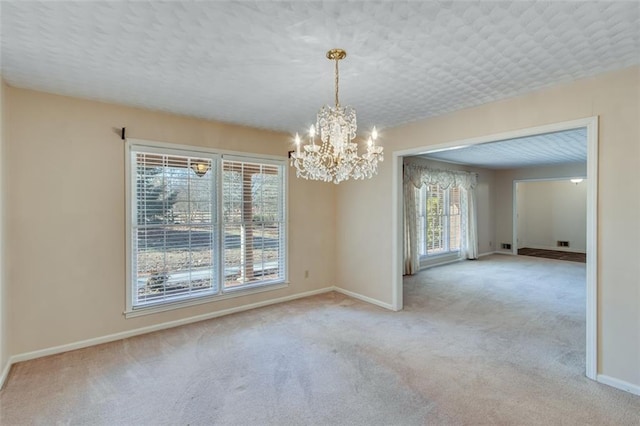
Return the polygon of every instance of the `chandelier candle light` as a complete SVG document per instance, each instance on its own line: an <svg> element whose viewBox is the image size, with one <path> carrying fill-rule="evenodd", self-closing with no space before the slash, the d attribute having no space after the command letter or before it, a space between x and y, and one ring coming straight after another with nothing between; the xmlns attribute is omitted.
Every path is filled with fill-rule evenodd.
<svg viewBox="0 0 640 426"><path fill-rule="evenodd" d="M354 141L357 128L355 110L350 106L342 107L339 102L339 79L338 62L346 57L346 52L341 49L331 49L326 55L328 59L335 61L335 108L328 105L323 106L318 113L316 125L310 125L308 143L301 146L300 136L296 133L295 140L296 149L291 156L291 165L295 167L297 176L307 179L338 183L350 178L357 179L371 178L377 171L378 162L383 161L383 148L374 144L377 138L377 131L374 127L367 141L367 152L361 156L358 155L358 145ZM319 131L320 141L316 144L316 131Z"/></svg>

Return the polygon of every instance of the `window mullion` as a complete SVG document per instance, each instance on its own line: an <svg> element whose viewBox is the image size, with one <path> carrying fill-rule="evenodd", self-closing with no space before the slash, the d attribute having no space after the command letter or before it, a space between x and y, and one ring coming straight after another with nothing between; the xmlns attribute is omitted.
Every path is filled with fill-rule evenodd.
<svg viewBox="0 0 640 426"><path fill-rule="evenodd" d="M163 276L169 273L167 266L167 249L166 251L167 243L167 231L166 226L162 226L163 238L163 246L165 249L163 252L163 262L162 271L157 271ZM163 156L162 179L162 184L166 189L166 168L168 165L168 160L167 156ZM162 288L163 298L166 298L166 282L163 282ZM164 197L162 201L163 208L166 200ZM166 225L164 222L162 225Z"/></svg>
<svg viewBox="0 0 640 426"><path fill-rule="evenodd" d="M444 244L443 244L445 252L449 252L449 222L450 224L449 217L449 210L450 192L451 186L444 191L443 196L443 206L444 220L442 236L443 236Z"/></svg>
<svg viewBox="0 0 640 426"><path fill-rule="evenodd" d="M216 204L210 209L215 216L212 220L212 225L215 229L213 235L212 247L217 249L212 251L212 264L217 266L216 282L217 288L217 294L222 294L222 289L224 282L225 271L224 254L224 244L223 204L223 198L224 188L222 174L222 162L220 158L215 159L215 174L211 173L212 184L210 185L211 189L211 202ZM212 159L212 168L214 163Z"/></svg>
<svg viewBox="0 0 640 426"><path fill-rule="evenodd" d="M188 254L188 280L189 278L188 294L191 295L193 291L193 256L192 233L193 230L192 223L191 209L192 205L192 193L191 195L192 187L192 181L191 176L187 176L187 211L186 215L187 219L186 223L187 227L187 234L188 242L187 246ZM188 165L190 169L191 167L192 159L188 159Z"/></svg>

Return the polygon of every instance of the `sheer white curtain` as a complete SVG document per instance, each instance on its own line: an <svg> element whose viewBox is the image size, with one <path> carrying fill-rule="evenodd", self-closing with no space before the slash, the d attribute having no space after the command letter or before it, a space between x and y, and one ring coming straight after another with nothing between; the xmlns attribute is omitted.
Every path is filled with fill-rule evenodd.
<svg viewBox="0 0 640 426"><path fill-rule="evenodd" d="M462 186L461 191L461 242L460 253L461 257L468 259L478 259L477 226L477 210L475 184L474 186L466 189Z"/></svg>
<svg viewBox="0 0 640 426"><path fill-rule="evenodd" d="M419 259L417 237L417 214L416 193L423 185L438 184L444 189L458 185L461 189L461 244L460 251L463 258L475 260L478 256L477 229L477 215L476 198L477 174L468 172L432 169L418 164L410 163L404 165L404 175L403 179L404 197L404 274L415 274L419 269Z"/></svg>
<svg viewBox="0 0 640 426"><path fill-rule="evenodd" d="M408 170L406 164L404 170L403 188L404 196L404 274L412 275L419 271L418 237L417 232L417 208L416 197L418 189L408 176Z"/></svg>

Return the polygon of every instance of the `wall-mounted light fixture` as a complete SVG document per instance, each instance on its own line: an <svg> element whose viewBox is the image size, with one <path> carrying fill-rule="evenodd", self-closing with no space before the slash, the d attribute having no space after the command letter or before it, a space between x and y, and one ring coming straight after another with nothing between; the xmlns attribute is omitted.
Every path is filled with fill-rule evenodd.
<svg viewBox="0 0 640 426"><path fill-rule="evenodd" d="M210 169L210 165L208 161L193 161L191 165L191 167L198 177L201 177L205 175Z"/></svg>
<svg viewBox="0 0 640 426"><path fill-rule="evenodd" d="M577 185L578 184L582 182L584 180L581 178L572 178L570 181L575 184Z"/></svg>

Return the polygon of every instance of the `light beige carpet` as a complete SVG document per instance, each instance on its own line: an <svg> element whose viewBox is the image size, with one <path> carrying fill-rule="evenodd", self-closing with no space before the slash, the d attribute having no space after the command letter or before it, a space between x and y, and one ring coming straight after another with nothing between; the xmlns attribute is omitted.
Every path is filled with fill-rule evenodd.
<svg viewBox="0 0 640 426"><path fill-rule="evenodd" d="M405 311L396 313L331 293L15 365L0 396L1 424L156 425L422 425L426 424L479 425L640 425L640 398L584 378L584 310L585 264L527 257L491 256L483 259L434 268L405 279Z"/></svg>

